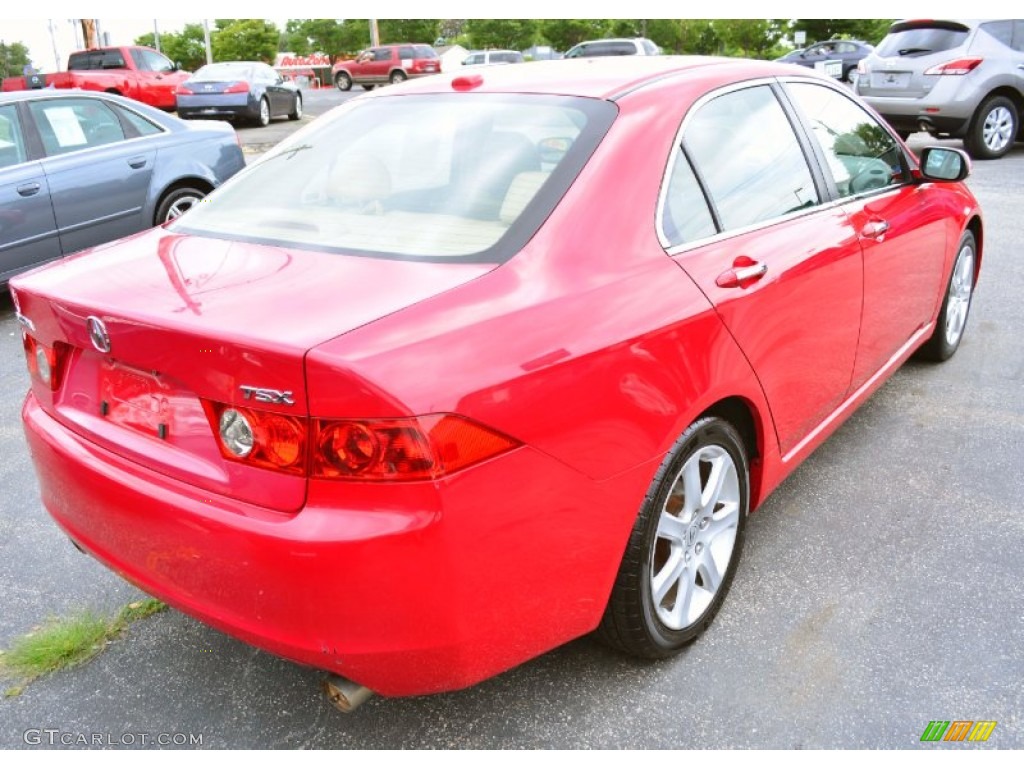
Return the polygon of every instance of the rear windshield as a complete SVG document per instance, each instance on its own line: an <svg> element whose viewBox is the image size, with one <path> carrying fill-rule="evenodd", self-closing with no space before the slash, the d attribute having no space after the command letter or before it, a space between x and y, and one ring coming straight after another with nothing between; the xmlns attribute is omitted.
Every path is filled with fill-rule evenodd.
<svg viewBox="0 0 1024 768"><path fill-rule="evenodd" d="M272 151L271 155L227 183L202 206L196 206L170 226L174 231L299 248L412 260L487 262L505 261L526 243L561 198L614 119L616 107L609 102L584 98L487 94L434 94L355 100L317 121Z"/></svg>
<svg viewBox="0 0 1024 768"><path fill-rule="evenodd" d="M78 71L108 69L124 69L126 66L121 50L114 49L112 50L96 50L71 54L69 58L68 69Z"/></svg>
<svg viewBox="0 0 1024 768"><path fill-rule="evenodd" d="M224 62L203 66L192 75L192 80L208 80L253 79L253 71L252 64L245 62Z"/></svg>
<svg viewBox="0 0 1024 768"><path fill-rule="evenodd" d="M959 24L949 24L947 25L917 25L907 28L900 28L904 25L894 25L894 30L879 45L875 53L882 57L907 56L921 56L950 50L958 47L964 43L968 35L968 30Z"/></svg>

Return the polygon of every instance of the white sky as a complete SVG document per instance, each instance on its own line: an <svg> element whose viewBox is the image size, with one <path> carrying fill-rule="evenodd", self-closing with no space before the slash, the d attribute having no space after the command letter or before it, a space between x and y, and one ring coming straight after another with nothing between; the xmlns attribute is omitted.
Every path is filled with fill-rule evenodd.
<svg viewBox="0 0 1024 768"><path fill-rule="evenodd" d="M87 14L99 19L101 32L109 32L111 45L129 45L140 35L153 31L154 19L120 19L126 4L109 0L54 0L46 5L47 12L64 18L44 19L22 13L20 18L0 18L0 41L21 42L28 46L32 60L40 71L49 72L64 68L69 53L78 49L72 16ZM767 5L746 0L720 0L713 8L715 17L748 18L755 6L774 18L818 17L826 6L863 17L905 17L955 18L964 12L963 5L949 0L895 0L860 0L855 4L845 3L842 10L832 5L804 0L773 0ZM520 17L545 18L572 18L663 17L672 5L661 0L632 0L628 4L603 0L567 0L554 4L547 0L519 0L512 6ZM229 0L212 0L202 3L192 0L182 0L172 6L183 18L156 19L160 32L177 32L188 22L202 23L201 13L214 17L239 18L255 16L261 12L283 29L288 17L280 17L282 3ZM360 13L374 12L379 18L417 18L425 16L444 18L471 18L486 15L484 9L497 9L495 5L459 0L439 0L426 4L421 0L378 0L371 6L360 6ZM324 0L309 0L294 10L303 17L330 17L342 9L338 3ZM1007 11L997 9L995 0L982 0L981 7L974 3L969 10L975 15L989 17L1004 15ZM685 3L674 6L675 13L688 17L707 15ZM18 16L18 11L28 5L7 2L3 17ZM51 41L49 20L54 32Z"/></svg>

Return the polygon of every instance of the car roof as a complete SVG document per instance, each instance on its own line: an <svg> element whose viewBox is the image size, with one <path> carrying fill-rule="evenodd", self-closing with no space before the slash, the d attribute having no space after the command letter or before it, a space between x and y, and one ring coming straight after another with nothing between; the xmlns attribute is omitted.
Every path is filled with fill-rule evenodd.
<svg viewBox="0 0 1024 768"><path fill-rule="evenodd" d="M727 71L738 79L794 74L806 75L806 69L782 63L731 58L692 56L638 56L634 57L604 57L528 62L518 67L499 67L470 75L457 71L408 81L399 88L384 89L367 95L376 98L419 92L426 93L442 93L465 89L464 85L456 89L452 84L456 79L471 77L476 81L471 87L472 92L503 93L528 93L578 96L607 99L668 77L700 72L708 74Z"/></svg>

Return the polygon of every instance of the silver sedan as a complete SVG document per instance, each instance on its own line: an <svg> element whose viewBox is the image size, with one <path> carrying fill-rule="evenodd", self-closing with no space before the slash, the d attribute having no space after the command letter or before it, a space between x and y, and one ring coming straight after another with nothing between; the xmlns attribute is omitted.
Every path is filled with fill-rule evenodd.
<svg viewBox="0 0 1024 768"><path fill-rule="evenodd" d="M141 103L111 94L76 91L35 90L0 94L0 284L29 267L158 225L178 216L244 167L245 162L233 128L224 122L187 123Z"/></svg>

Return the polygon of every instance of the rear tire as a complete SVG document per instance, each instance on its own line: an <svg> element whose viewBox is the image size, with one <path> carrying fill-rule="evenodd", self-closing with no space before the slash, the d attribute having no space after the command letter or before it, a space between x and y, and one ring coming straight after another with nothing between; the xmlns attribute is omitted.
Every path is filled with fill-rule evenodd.
<svg viewBox="0 0 1024 768"><path fill-rule="evenodd" d="M972 232L968 231L962 236L933 334L917 353L919 358L936 362L948 360L957 350L963 337L973 296L976 262L976 242Z"/></svg>
<svg viewBox="0 0 1024 768"><path fill-rule="evenodd" d="M397 84L403 82L408 79L406 73L401 70L396 70L391 73L389 78L390 84Z"/></svg>
<svg viewBox="0 0 1024 768"><path fill-rule="evenodd" d="M207 193L198 188L188 186L184 187L178 187L167 192L158 204L154 219L154 225L157 226L172 220L176 218L201 201Z"/></svg>
<svg viewBox="0 0 1024 768"><path fill-rule="evenodd" d="M996 96L985 101L976 112L964 140L965 148L974 159L993 159L1003 156L1012 148L1020 126L1020 117L1013 102L1006 97Z"/></svg>
<svg viewBox="0 0 1024 768"><path fill-rule="evenodd" d="M664 658L673 655L705 631L724 601L739 561L749 503L749 468L742 438L731 424L718 417L705 417L693 423L674 444L656 474L632 530L608 604L598 630L598 637L613 647L642 658Z"/></svg>
<svg viewBox="0 0 1024 768"><path fill-rule="evenodd" d="M296 93L293 109L288 115L289 119L295 121L301 119L303 111L302 95Z"/></svg>
<svg viewBox="0 0 1024 768"><path fill-rule="evenodd" d="M269 103L266 97L261 97L259 105L259 111L257 119L257 124L261 127L265 127L269 125L271 121L271 113Z"/></svg>

